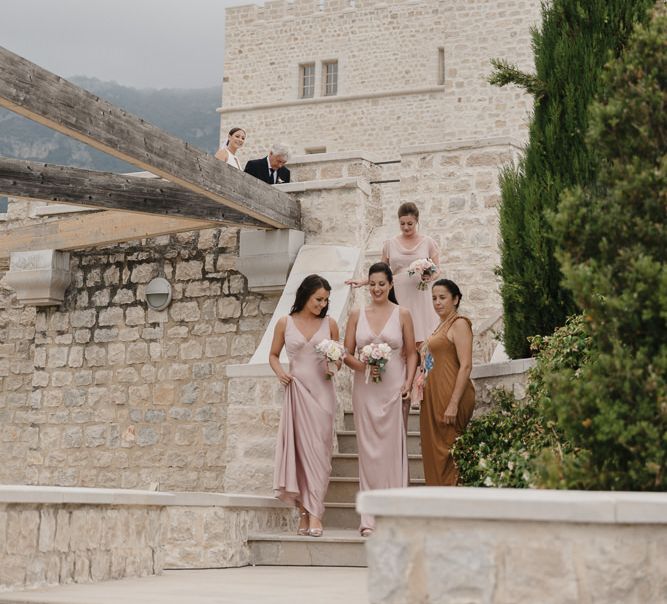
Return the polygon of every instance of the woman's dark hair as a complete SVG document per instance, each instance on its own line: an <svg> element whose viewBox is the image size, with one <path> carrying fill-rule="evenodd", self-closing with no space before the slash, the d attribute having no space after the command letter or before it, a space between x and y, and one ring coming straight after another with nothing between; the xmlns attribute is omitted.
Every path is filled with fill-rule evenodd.
<svg viewBox="0 0 667 604"><path fill-rule="evenodd" d="M225 146L228 146L231 135L232 136L239 131L243 131L246 135L246 131L242 128L238 127L233 127L228 133L228 138Z"/></svg>
<svg viewBox="0 0 667 604"><path fill-rule="evenodd" d="M411 215L415 217L418 222L419 218L419 211L416 205L412 202L404 202L399 206L398 211L398 218Z"/></svg>
<svg viewBox="0 0 667 604"><path fill-rule="evenodd" d="M291 315L302 310L310 298L318 289L323 288L328 292L331 292L331 287L328 281L322 277L316 274L311 274L304 279L297 290L294 303L289 314ZM319 317L323 318L327 315L329 308L328 302L320 313Z"/></svg>
<svg viewBox="0 0 667 604"><path fill-rule="evenodd" d="M451 280L442 278L438 280L433 283L432 289L438 286L445 287L443 288L447 289L454 299L458 299L455 304L455 306L458 310L458 308L462 299L462 293L459 288L458 285Z"/></svg>
<svg viewBox="0 0 667 604"><path fill-rule="evenodd" d="M369 279L371 275L377 273L384 273L388 281L392 286L389 292L388 298L392 303L398 304L395 294L393 286L393 274L388 264L383 262L377 262L370 266L368 273Z"/></svg>

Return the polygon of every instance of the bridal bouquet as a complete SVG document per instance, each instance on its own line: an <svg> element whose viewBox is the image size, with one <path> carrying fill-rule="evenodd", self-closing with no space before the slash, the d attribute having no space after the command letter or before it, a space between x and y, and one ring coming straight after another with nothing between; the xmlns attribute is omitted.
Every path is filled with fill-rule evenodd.
<svg viewBox="0 0 667 604"><path fill-rule="evenodd" d="M423 259L418 259L412 262L408 268L408 272L409 276L418 275L420 279L417 285L418 290L428 290L428 283L425 279L436 273L437 267L430 258L425 258Z"/></svg>
<svg viewBox="0 0 667 604"><path fill-rule="evenodd" d="M315 351L324 357L329 371L326 375L326 379L331 379L332 377L331 373L335 373L338 369L337 364L345 355L344 347L341 343L329 339L325 339L315 346Z"/></svg>
<svg viewBox="0 0 667 604"><path fill-rule="evenodd" d="M360 350L359 355L360 360L367 364L366 369L365 380L367 384L370 374L370 370L371 366L378 366L380 374L385 368L385 366L391 356L392 348L386 343L383 342L378 344L372 343L365 346ZM381 375L373 376L373 382L377 383L382 381Z"/></svg>

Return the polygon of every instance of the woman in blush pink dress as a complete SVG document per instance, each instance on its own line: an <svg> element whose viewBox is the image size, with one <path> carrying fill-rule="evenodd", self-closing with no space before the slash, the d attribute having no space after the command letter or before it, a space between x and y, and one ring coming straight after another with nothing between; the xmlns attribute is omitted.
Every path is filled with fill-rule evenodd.
<svg viewBox="0 0 667 604"><path fill-rule="evenodd" d="M330 475L336 400L331 373L324 358L314 348L325 339L338 340L339 332L336 322L327 316L331 287L325 279L317 275L308 275L299 287L290 315L280 318L276 325L269 360L271 368L285 387L285 394L276 447L273 489L277 497L298 507L300 514L298 534L319 537L323 532L322 521L324 502ZM290 362L289 373L285 372L278 359L284 345Z"/></svg>
<svg viewBox="0 0 667 604"><path fill-rule="evenodd" d="M402 405L402 401L409 393L416 369L417 359L412 321L409 311L391 302L389 298L393 279L391 270L386 263L376 263L370 267L368 280L371 302L367 307L351 311L346 329L345 344L346 351L345 362L354 372L352 397L355 424L358 442L360 490L407 487L408 483L408 459ZM366 378L367 365L354 356L354 352L371 343L381 344L388 343L392 350L390 358L381 373L375 365L370 367L370 376L382 378L378 383ZM375 526L374 517L362 514L360 528L361 536L370 536Z"/></svg>
<svg viewBox="0 0 667 604"><path fill-rule="evenodd" d="M420 278L416 275L412 276L408 275L408 268L413 261L429 257L437 267L440 261L440 251L432 237L418 233L419 211L415 203L407 202L400 205L398 212L400 235L385 241L382 250L382 262L389 264L394 276L394 287L396 298L399 304L410 311L413 322L417 350L439 323L439 318L433 309L430 286L425 289L418 288ZM368 284L368 280L348 280L347 284L358 287ZM435 273L423 280L434 281L440 273L439 268Z"/></svg>

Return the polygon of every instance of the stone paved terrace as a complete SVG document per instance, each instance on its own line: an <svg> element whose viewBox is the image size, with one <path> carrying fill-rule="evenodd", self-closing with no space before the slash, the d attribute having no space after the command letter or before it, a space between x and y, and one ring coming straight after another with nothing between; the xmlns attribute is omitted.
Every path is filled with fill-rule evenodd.
<svg viewBox="0 0 667 604"><path fill-rule="evenodd" d="M321 604L368 604L366 576L366 568L245 567L220 570L167 571L161 576L122 580L97 584L59 586L54 588L0 594L0 604L117 604L121 602L125 604L286 604L314 603Z"/></svg>

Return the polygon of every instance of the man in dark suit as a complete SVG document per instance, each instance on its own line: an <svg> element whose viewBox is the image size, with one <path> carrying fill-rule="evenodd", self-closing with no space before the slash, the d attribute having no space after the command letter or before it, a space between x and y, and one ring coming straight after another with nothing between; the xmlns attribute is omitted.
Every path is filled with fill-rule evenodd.
<svg viewBox="0 0 667 604"><path fill-rule="evenodd" d="M279 144L274 144L270 150L268 156L260 159L251 160L246 163L244 171L261 180L269 184L290 183L290 171L285 166L289 158L289 150L285 145Z"/></svg>

